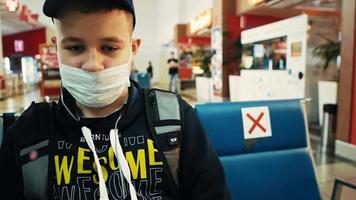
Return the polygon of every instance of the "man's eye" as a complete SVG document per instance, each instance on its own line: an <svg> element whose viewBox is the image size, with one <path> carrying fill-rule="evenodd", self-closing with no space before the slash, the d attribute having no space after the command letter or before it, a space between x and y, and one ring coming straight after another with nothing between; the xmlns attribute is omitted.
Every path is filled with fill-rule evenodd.
<svg viewBox="0 0 356 200"><path fill-rule="evenodd" d="M78 53L83 51L84 49L84 47L79 45L75 46L71 46L65 47L65 49L73 53Z"/></svg>
<svg viewBox="0 0 356 200"><path fill-rule="evenodd" d="M104 52L109 52L107 53L114 52L119 49L117 47L109 46L103 46L102 49Z"/></svg>

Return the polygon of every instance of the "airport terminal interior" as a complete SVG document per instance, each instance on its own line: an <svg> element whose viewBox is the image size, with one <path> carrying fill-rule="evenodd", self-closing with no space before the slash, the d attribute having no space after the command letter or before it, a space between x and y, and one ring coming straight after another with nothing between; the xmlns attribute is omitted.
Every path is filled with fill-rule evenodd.
<svg viewBox="0 0 356 200"><path fill-rule="evenodd" d="M176 92L193 107L223 165L232 199L293 199L292 194L306 194L302 199L327 199L356 200L356 0L144 0L134 0L137 23L132 38L142 38L142 44L131 66L130 78L143 88L156 88ZM0 23L2 39L0 43L0 113L15 113L18 117L34 102L58 102L61 97L62 88L57 51L50 39L56 35L56 28L51 19L45 16L42 11L44 0L1 0ZM270 193L285 193L288 198L279 198ZM259 195L258 191L261 186L266 187ZM1 131L0 143L5 132ZM252 169L261 170L253 173Z"/></svg>

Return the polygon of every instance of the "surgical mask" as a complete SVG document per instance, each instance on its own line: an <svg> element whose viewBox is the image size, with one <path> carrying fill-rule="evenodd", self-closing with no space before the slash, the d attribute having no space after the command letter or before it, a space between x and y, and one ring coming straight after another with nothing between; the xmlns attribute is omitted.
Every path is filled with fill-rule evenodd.
<svg viewBox="0 0 356 200"><path fill-rule="evenodd" d="M129 59L127 63L121 65L115 66L96 72L90 72L85 70L60 63L60 73L63 87L67 89L70 94L81 104L88 107L103 107L112 104L124 91L128 87L130 87L129 74L130 76L130 70L131 52Z"/></svg>

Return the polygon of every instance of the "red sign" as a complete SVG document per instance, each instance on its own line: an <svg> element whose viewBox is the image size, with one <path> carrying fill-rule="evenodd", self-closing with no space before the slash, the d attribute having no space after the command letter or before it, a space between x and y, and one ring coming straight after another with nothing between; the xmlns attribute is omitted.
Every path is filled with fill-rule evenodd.
<svg viewBox="0 0 356 200"><path fill-rule="evenodd" d="M248 134L252 134L252 133L256 127L258 127L265 133L267 131L260 123L260 122L264 115L263 111L262 114L261 112L257 119L254 119L248 112L247 116L251 121L252 119L253 124L251 128L250 128L248 132L250 133Z"/></svg>

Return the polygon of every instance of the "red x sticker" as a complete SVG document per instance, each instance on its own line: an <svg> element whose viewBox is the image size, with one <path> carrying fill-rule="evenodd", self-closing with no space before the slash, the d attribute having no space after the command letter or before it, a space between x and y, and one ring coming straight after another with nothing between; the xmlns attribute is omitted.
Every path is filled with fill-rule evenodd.
<svg viewBox="0 0 356 200"><path fill-rule="evenodd" d="M266 137L271 137L272 135L271 125L271 121L268 107L251 107L247 108L243 108L241 109L243 122L244 134L244 138L246 139L250 139Z"/></svg>

